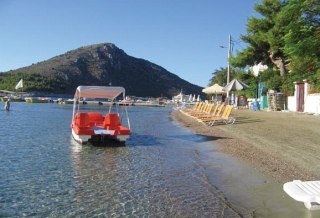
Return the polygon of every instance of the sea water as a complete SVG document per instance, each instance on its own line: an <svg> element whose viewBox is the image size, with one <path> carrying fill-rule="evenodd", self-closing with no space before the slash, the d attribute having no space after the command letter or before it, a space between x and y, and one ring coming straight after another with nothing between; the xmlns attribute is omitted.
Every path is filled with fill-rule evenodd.
<svg viewBox="0 0 320 218"><path fill-rule="evenodd" d="M249 217L258 214L269 217L278 215L291 217L291 208L276 207L275 210L265 202L264 197L251 197L263 193L268 193L271 188L246 195L252 184L254 189L264 187L261 177L257 176L236 160L214 151L214 146L207 137L194 134L179 125L170 118L171 108L128 107L132 134L124 147L100 147L89 145L79 145L72 140L70 127L73 105L12 103L11 111L0 110L0 217L19 217L23 216L52 217L71 216L144 217ZM85 106L88 110L92 107L103 112L107 112L107 106ZM279 197L270 195L266 196L271 201ZM298 214L305 215L303 205ZM246 198L246 203L241 202Z"/></svg>

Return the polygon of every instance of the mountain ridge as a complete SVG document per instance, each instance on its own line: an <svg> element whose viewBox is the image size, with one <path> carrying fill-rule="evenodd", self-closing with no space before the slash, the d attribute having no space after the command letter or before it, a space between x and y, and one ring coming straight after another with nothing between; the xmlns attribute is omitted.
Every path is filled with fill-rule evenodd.
<svg viewBox="0 0 320 218"><path fill-rule="evenodd" d="M32 92L33 91L48 93L67 94L73 94L77 86L82 85L105 85L122 86L126 88L126 94L144 97L156 97L163 96L170 97L177 94L182 90L187 94L201 94L202 87L190 83L184 80L160 66L142 58L138 58L128 55L121 49L112 43L101 43L81 47L56 56L32 65L13 70L0 74L0 89L6 89L10 90L20 78L21 76L25 81L25 86L24 90Z"/></svg>

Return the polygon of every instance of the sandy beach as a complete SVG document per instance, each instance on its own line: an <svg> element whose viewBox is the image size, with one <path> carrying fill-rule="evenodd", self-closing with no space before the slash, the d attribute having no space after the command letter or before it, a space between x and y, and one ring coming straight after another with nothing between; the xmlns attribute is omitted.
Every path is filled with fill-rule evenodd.
<svg viewBox="0 0 320 218"><path fill-rule="evenodd" d="M191 129L196 134L208 136L212 142L218 145L218 150L231 155L248 163L261 172L271 177L280 182L284 182L296 179L305 180L319 180L320 176L320 117L301 113L283 112L268 112L245 110L234 110L232 116L236 117L236 122L231 125L222 124L211 127L206 126L192 118L185 115L178 111L172 111L172 117L183 126Z"/></svg>

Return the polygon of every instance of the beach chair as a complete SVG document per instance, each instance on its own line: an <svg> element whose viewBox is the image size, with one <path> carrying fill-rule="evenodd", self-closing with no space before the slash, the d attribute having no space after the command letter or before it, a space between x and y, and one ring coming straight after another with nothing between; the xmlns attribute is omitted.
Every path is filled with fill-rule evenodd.
<svg viewBox="0 0 320 218"><path fill-rule="evenodd" d="M305 207L309 209L310 210L320 210L320 181L307 181L303 182L300 180L293 180L295 181L285 183L283 186L283 190L291 197L295 200L297 201L304 202Z"/></svg>
<svg viewBox="0 0 320 218"><path fill-rule="evenodd" d="M200 121L203 119L215 116L217 116L217 114L220 107L222 111L223 105L216 105L212 104L211 110L208 113L197 116L197 120Z"/></svg>
<svg viewBox="0 0 320 218"><path fill-rule="evenodd" d="M205 125L209 126L213 126L215 123L220 121L225 123L226 124L233 124L235 122L235 118L234 117L230 117L231 111L232 113L233 106L231 105L227 105L222 115L220 116L212 117L207 119L203 119L202 121Z"/></svg>
<svg viewBox="0 0 320 218"><path fill-rule="evenodd" d="M196 103L193 107L180 110L179 111L184 114L187 115L188 115L188 113L198 110L198 108L199 108L201 103Z"/></svg>
<svg viewBox="0 0 320 218"><path fill-rule="evenodd" d="M205 121L210 120L217 117L221 117L222 115L223 108L225 108L225 106L224 105L221 105L217 106L215 110L211 113L213 114L207 115L209 116L200 117L198 120L202 122L207 122Z"/></svg>
<svg viewBox="0 0 320 218"><path fill-rule="evenodd" d="M195 114L200 113L198 112L203 112L203 111L207 105L206 103L200 103L200 104L197 108L196 110L192 111L186 113L187 115L192 116Z"/></svg>
<svg viewBox="0 0 320 218"><path fill-rule="evenodd" d="M214 105L212 104L207 104L205 108L204 107L203 111L201 111L192 115L193 117L197 119L199 117L205 116L209 114L210 114L211 111Z"/></svg>
<svg viewBox="0 0 320 218"><path fill-rule="evenodd" d="M190 113L197 111L201 108L203 103L196 103L194 108L192 108L180 111L186 115L188 115Z"/></svg>
<svg viewBox="0 0 320 218"><path fill-rule="evenodd" d="M195 105L191 108L180 109L180 111L184 113L184 112L188 112L191 111L196 110L200 103L200 102L195 103L197 104L193 104Z"/></svg>

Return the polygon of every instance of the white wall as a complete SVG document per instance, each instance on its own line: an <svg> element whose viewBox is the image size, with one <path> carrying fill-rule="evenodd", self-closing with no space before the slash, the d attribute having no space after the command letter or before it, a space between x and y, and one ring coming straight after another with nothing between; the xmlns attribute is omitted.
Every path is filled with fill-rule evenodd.
<svg viewBox="0 0 320 218"><path fill-rule="evenodd" d="M304 108L304 112L315 113L320 114L320 95L316 95L312 94L311 95L307 95L307 98L305 99Z"/></svg>
<svg viewBox="0 0 320 218"><path fill-rule="evenodd" d="M304 81L305 85L304 86L304 112L320 114L320 97L319 93L317 94L308 94L310 89L310 85L305 79ZM295 85L295 89L294 96L288 96L288 110L293 112L297 111L297 97L298 87L296 83Z"/></svg>
<svg viewBox="0 0 320 218"><path fill-rule="evenodd" d="M295 112L297 109L296 97L294 96L288 96L288 100L287 104L288 102L288 108L286 108L290 111L291 111Z"/></svg>
<svg viewBox="0 0 320 218"><path fill-rule="evenodd" d="M313 94L308 94L310 95L306 95L304 100L304 112L320 114L320 96L318 93L317 95ZM288 110L290 111L295 112L297 111L297 107L296 96L288 96Z"/></svg>

